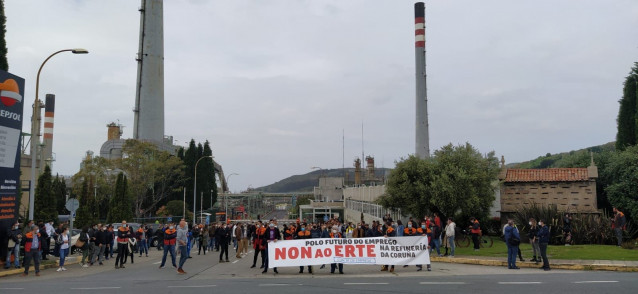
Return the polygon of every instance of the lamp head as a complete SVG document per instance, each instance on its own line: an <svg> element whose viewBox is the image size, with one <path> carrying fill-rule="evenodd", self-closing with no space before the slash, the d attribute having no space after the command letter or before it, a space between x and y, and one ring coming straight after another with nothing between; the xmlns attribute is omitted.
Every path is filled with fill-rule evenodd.
<svg viewBox="0 0 638 294"><path fill-rule="evenodd" d="M76 48L71 51L73 54L88 54L89 52L88 50L80 48Z"/></svg>

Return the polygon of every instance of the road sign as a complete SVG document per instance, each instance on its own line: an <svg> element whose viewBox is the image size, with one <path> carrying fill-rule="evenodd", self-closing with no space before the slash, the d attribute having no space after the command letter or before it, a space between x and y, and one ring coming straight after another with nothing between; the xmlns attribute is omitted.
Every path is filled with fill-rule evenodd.
<svg viewBox="0 0 638 294"><path fill-rule="evenodd" d="M66 209L70 211L71 212L75 212L79 207L79 201L75 198L69 198L65 205Z"/></svg>

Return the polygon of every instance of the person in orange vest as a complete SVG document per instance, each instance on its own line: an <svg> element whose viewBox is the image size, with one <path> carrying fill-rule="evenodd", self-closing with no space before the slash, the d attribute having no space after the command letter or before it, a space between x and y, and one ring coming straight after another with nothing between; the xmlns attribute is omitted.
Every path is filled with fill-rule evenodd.
<svg viewBox="0 0 638 294"><path fill-rule="evenodd" d="M396 232L392 226L391 227L391 222L387 222L385 228L384 232L385 232L383 236L387 238L388 237L396 237ZM391 265L390 268L389 265L384 265L381 270L382 271L387 271L388 269L389 268L389 272L394 272L395 268L395 265Z"/></svg>
<svg viewBox="0 0 638 294"><path fill-rule="evenodd" d="M27 276L29 272L29 268L32 259L34 261L35 271L35 276L40 276L40 252L42 249L42 237L39 231L39 227L36 225L32 225L29 232L25 234L25 242L24 249L25 253L24 262L24 271L22 276Z"/></svg>
<svg viewBox="0 0 638 294"><path fill-rule="evenodd" d="M297 234L297 239L312 239L310 227L306 224L304 224L306 223L302 224L301 229ZM309 265L308 268L308 273L312 274L312 266ZM299 273L303 273L304 269L304 267L302 266L300 266Z"/></svg>
<svg viewBox="0 0 638 294"><path fill-rule="evenodd" d="M469 228L472 238L474 246L474 251L479 251L480 248L479 237L481 233L481 229L479 221L475 218L473 216L470 220L471 224Z"/></svg>
<svg viewBox="0 0 638 294"><path fill-rule="evenodd" d="M163 255L161 265L158 267L161 269L165 267L167 255L169 252L171 256L172 266L177 269L175 249L176 241L176 230L174 224L170 223L163 231Z"/></svg>
<svg viewBox="0 0 638 294"><path fill-rule="evenodd" d="M116 269L120 268L124 268L125 257L127 254L128 243L128 239L133 237L133 236L127 224L126 220L122 220L122 226L119 227L117 232L118 252L116 258L115 267Z"/></svg>
<svg viewBox="0 0 638 294"><path fill-rule="evenodd" d="M257 257L261 254L261 258L262 262L260 269L264 268L266 259L265 252L266 248L265 246L266 238L265 234L266 230L263 226L262 221L258 221L256 225L255 231L253 234L253 247L255 251L254 259L251 268L256 268Z"/></svg>
<svg viewBox="0 0 638 294"><path fill-rule="evenodd" d="M417 233L415 234L422 236L426 236L428 239L428 251L430 248L430 233L431 231L428 227L427 229L426 220L425 220L421 222L421 227L417 229ZM422 271L422 265L417 265L417 271ZM427 264L427 271L431 271L431 264Z"/></svg>

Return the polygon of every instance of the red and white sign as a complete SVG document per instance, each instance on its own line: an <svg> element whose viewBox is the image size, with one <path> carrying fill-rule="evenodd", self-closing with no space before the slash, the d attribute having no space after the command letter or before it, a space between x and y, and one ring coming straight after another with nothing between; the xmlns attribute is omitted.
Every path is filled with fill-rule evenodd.
<svg viewBox="0 0 638 294"><path fill-rule="evenodd" d="M357 238L321 239L285 240L268 243L268 268L277 267L317 265L336 263L353 264L398 265L412 265L429 264L430 260L428 248L428 240L426 236L413 236L409 237L393 237Z"/></svg>

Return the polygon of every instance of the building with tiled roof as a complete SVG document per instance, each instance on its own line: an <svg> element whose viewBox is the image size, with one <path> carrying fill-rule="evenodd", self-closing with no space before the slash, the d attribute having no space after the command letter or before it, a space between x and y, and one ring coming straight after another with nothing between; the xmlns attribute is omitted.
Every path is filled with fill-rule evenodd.
<svg viewBox="0 0 638 294"><path fill-rule="evenodd" d="M598 211L597 206L596 180L598 176L598 172L593 160L588 168L558 168L536 169L508 169L503 166L499 177L500 183L500 210L502 215L512 213L524 206L535 204L542 205L555 205L559 211L578 212L589 212L594 213Z"/></svg>

